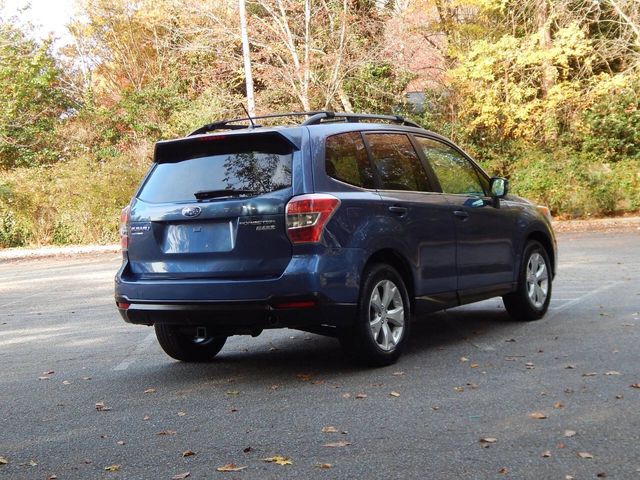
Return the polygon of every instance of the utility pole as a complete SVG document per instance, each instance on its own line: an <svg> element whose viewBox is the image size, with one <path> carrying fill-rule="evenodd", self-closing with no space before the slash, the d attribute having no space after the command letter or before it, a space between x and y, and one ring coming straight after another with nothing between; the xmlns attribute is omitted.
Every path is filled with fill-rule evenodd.
<svg viewBox="0 0 640 480"><path fill-rule="evenodd" d="M247 25L245 0L239 0L239 8L241 28L241 33L243 52L245 79L247 103L247 109L250 117L254 117L256 114L255 110L254 91L250 57L249 40L248 42Z"/></svg>

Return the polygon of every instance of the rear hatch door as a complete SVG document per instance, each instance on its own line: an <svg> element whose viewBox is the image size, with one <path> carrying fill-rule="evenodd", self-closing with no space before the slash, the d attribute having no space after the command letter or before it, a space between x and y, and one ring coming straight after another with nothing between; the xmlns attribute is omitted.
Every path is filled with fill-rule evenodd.
<svg viewBox="0 0 640 480"><path fill-rule="evenodd" d="M157 143L154 164L132 204L130 218L129 260L131 272L137 277L151 279L184 278L272 278L281 275L291 258L291 244L286 234L285 205L292 195L292 162L300 153L289 139L276 132L253 132L249 134L210 135Z"/></svg>

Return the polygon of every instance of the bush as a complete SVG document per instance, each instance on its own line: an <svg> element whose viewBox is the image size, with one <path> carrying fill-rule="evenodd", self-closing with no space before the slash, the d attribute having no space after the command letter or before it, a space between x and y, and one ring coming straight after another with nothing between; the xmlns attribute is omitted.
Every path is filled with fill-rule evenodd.
<svg viewBox="0 0 640 480"><path fill-rule="evenodd" d="M622 212L637 211L640 207L640 161L629 159L614 164L602 163L594 155L580 154L570 150L562 149L552 152L533 151L512 167L511 174L512 185L514 193L549 206L555 215L566 217L596 216Z"/></svg>

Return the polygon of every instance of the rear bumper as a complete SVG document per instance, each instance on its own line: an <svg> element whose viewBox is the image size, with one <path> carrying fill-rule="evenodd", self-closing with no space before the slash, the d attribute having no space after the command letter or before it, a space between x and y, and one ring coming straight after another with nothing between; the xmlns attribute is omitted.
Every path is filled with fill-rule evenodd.
<svg viewBox="0 0 640 480"><path fill-rule="evenodd" d="M219 332L225 332L229 334L252 332L270 328L298 328L303 329L324 325L332 327L345 327L352 323L356 309L355 304L339 304L329 303L317 296L306 296L291 298L272 298L267 301L181 303L145 303L132 301L124 296L116 299L118 305L127 304L128 308L118 308L123 319L128 323L150 325L161 323L191 326L206 326L214 328Z"/></svg>
<svg viewBox="0 0 640 480"><path fill-rule="evenodd" d="M218 331L227 330L232 332L270 328L288 327L301 329L324 325L335 327L345 327L351 325L355 317L360 283L359 275L363 262L360 249L341 249L327 254L294 256L283 274L279 278L239 280L204 279L148 280L137 279L129 273L126 261L122 266L115 279L115 298L117 304L127 304L127 308L119 308L121 316L129 323L149 325L160 323L217 327Z"/></svg>

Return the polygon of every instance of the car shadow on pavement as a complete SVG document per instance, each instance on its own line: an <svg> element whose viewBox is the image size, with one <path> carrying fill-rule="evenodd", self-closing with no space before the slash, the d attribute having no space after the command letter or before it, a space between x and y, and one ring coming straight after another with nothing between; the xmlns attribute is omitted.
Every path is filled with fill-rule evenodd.
<svg viewBox="0 0 640 480"><path fill-rule="evenodd" d="M202 380L209 382L223 382L230 378L258 378L260 383L281 383L287 379L323 378L328 381L336 381L359 376L370 369L353 363L341 349L337 339L291 330L268 331L256 339L245 337L232 338L214 361L201 364L189 364L169 361L151 368L164 381L175 381L179 386ZM420 317L413 321L410 343L397 364L382 368L381 372L400 370L409 364L424 364L425 368L439 356L446 355L443 350L459 347L463 350L501 342L510 337L519 325L511 321L504 310L486 307L482 309L463 307Z"/></svg>

